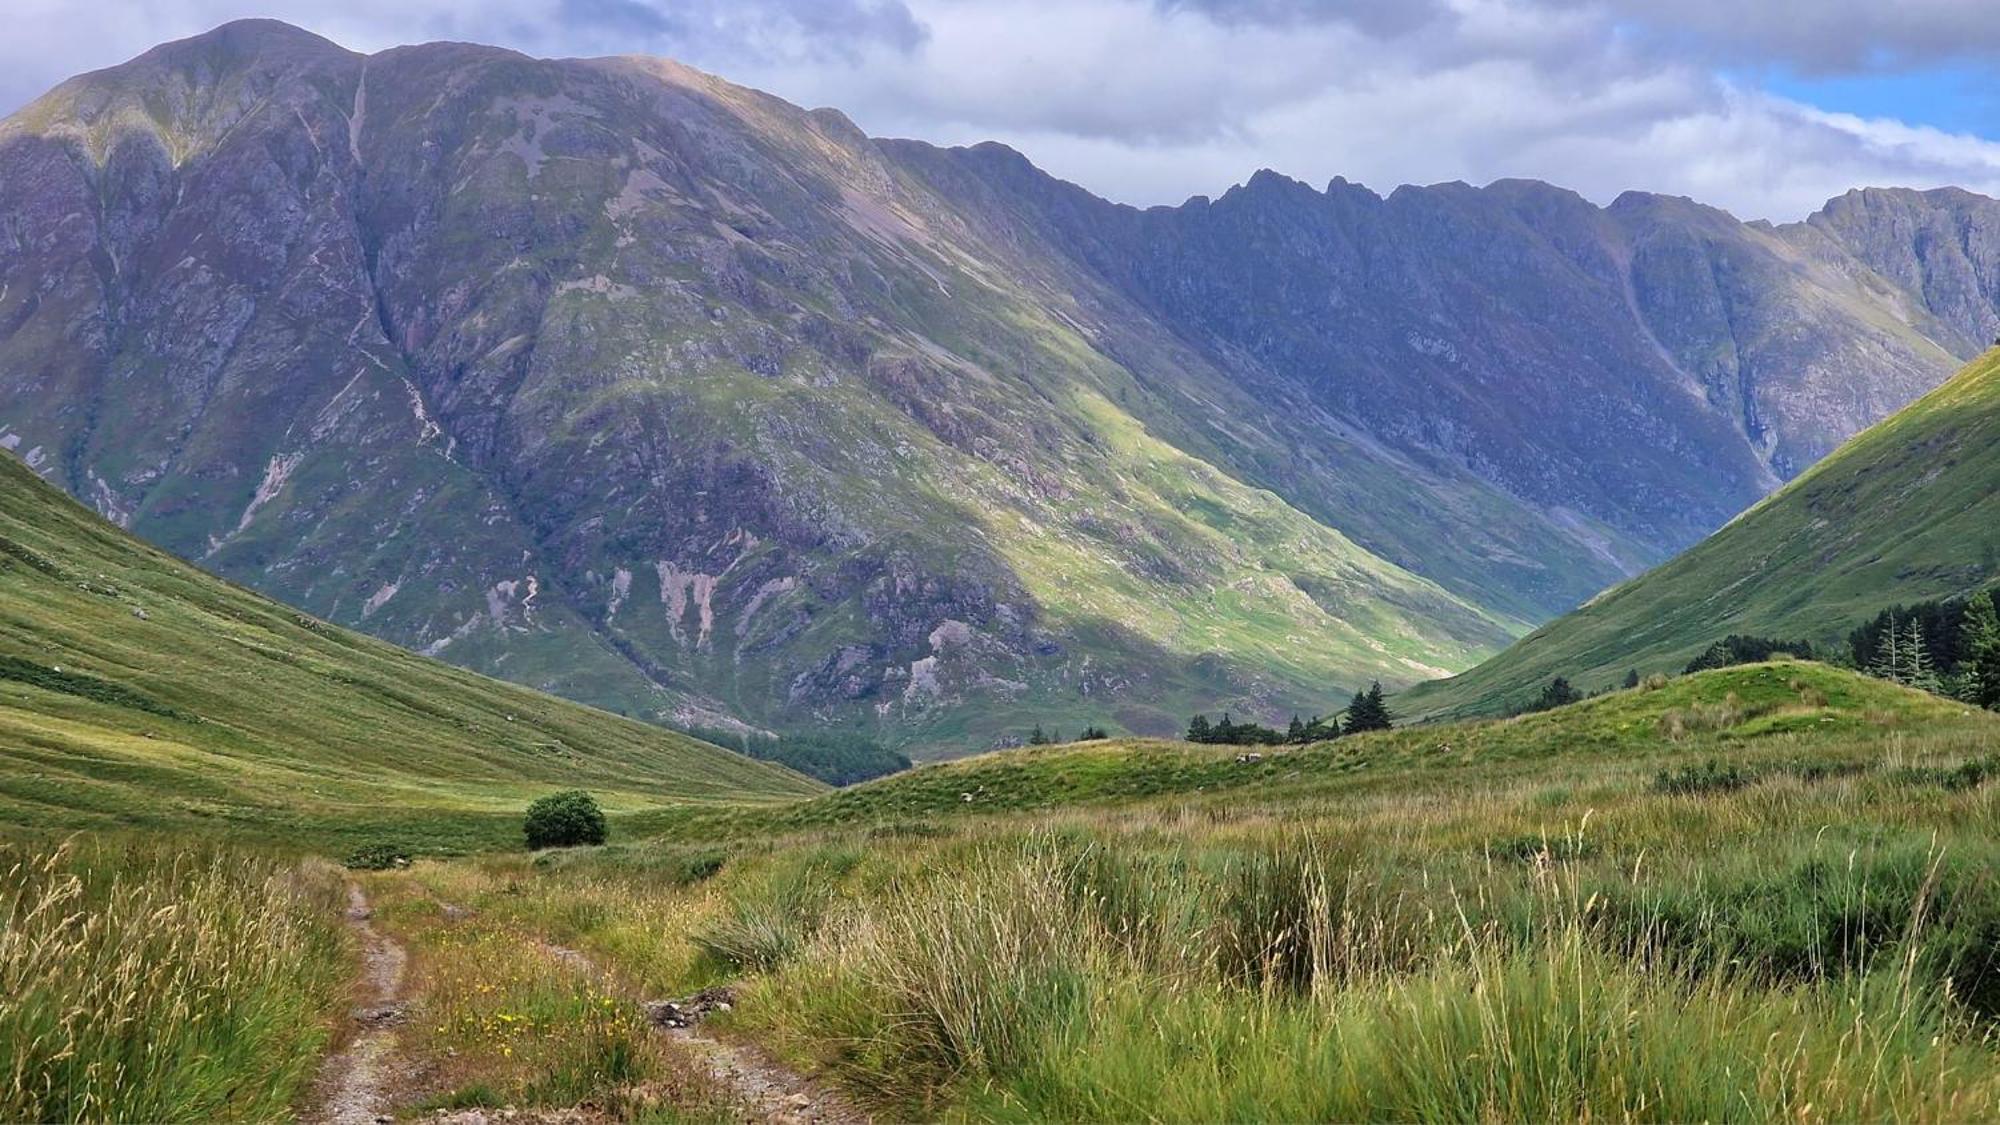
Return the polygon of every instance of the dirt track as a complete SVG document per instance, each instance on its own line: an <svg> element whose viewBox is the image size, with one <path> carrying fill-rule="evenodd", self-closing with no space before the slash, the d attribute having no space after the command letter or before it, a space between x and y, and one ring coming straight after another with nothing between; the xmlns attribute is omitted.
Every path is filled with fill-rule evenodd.
<svg viewBox="0 0 2000 1125"><path fill-rule="evenodd" d="M314 1110L308 1119L321 1125L368 1125L388 1119L391 1088L398 1075L395 1028L404 1017L403 987L407 957L404 947L372 926L372 908L358 883L349 883L347 921L363 947L363 969L357 988L358 1006L352 1014L355 1032L345 1048L327 1058L315 1087Z"/></svg>

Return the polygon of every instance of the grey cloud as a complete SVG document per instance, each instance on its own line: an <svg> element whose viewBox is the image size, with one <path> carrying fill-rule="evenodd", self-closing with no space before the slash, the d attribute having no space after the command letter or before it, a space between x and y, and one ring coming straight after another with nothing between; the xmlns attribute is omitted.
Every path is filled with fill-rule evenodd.
<svg viewBox="0 0 2000 1125"><path fill-rule="evenodd" d="M654 36L665 36L684 32L684 26L671 18L657 8L637 0L561 0L558 11L566 23L583 25L615 32Z"/></svg>
<svg viewBox="0 0 2000 1125"><path fill-rule="evenodd" d="M1885 71L2000 57L2000 20L1990 0L1621 0L1551 0L1567 6L1606 10L1660 49L1683 55L1695 54L1730 63L1777 64L1817 75Z"/></svg>
<svg viewBox="0 0 2000 1125"><path fill-rule="evenodd" d="M1374 36L1400 36L1453 19L1453 10L1442 0L1155 0L1155 7L1163 13L1196 12L1222 24L1254 24L1282 27L1331 22L1349 25Z"/></svg>

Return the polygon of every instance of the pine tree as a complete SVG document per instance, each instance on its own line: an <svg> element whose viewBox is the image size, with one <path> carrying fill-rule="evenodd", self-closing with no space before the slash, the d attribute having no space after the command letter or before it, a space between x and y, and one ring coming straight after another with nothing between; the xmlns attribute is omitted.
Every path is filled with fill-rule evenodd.
<svg viewBox="0 0 2000 1125"><path fill-rule="evenodd" d="M1538 711L1544 711L1568 705L1580 701L1583 697L1569 682L1565 677L1558 676L1544 687L1534 709Z"/></svg>
<svg viewBox="0 0 2000 1125"><path fill-rule="evenodd" d="M1638 688L1641 682L1640 674L1635 668L1628 671L1622 685L1624 690L1632 690Z"/></svg>
<svg viewBox="0 0 2000 1125"><path fill-rule="evenodd" d="M1928 653L1919 620L1913 617L1910 622L1903 646L1904 652L1903 656L1905 677L1901 682L1916 689L1934 693L1938 692L1940 685L1935 667Z"/></svg>
<svg viewBox="0 0 2000 1125"><path fill-rule="evenodd" d="M1387 708L1380 684L1376 682L1365 692L1357 692L1349 707L1344 727L1345 733L1351 734L1360 732L1392 729L1394 717Z"/></svg>
<svg viewBox="0 0 2000 1125"><path fill-rule="evenodd" d="M1304 741L1305 726L1296 714L1291 718L1287 732L1286 739L1287 743L1299 743Z"/></svg>
<svg viewBox="0 0 2000 1125"><path fill-rule="evenodd" d="M1050 744L1051 740L1037 722L1028 738L1028 744L1035 746Z"/></svg>
<svg viewBox="0 0 2000 1125"><path fill-rule="evenodd" d="M1990 592L1982 591L1967 603L1964 616L1962 650L1967 654L1966 669L1969 680L1968 702L1989 709L2000 710L2000 614L1996 614L1995 604Z"/></svg>
<svg viewBox="0 0 2000 1125"><path fill-rule="evenodd" d="M1877 645L1875 656L1867 670L1868 674L1875 677L1900 683L1904 682L1904 673L1899 636L1894 617L1892 613Z"/></svg>
<svg viewBox="0 0 2000 1125"><path fill-rule="evenodd" d="M1212 740L1213 732L1211 725L1205 714L1198 714L1192 718L1189 724L1187 734L1187 741L1195 743L1207 743Z"/></svg>

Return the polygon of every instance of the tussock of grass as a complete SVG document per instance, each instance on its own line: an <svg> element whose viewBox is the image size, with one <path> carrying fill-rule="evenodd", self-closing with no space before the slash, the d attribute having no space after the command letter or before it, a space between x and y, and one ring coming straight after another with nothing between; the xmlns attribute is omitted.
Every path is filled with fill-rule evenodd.
<svg viewBox="0 0 2000 1125"><path fill-rule="evenodd" d="M329 1035L330 1017L345 998L352 965L339 917L345 902L338 870L320 862L297 863L226 852L188 852L160 845L110 843L45 847L0 846L0 1119L17 1121L270 1119L284 1116L313 1073Z"/></svg>
<svg viewBox="0 0 2000 1125"><path fill-rule="evenodd" d="M722 912L694 935L694 944L706 955L727 969L760 972L775 969L798 954L813 936L834 899L836 881L860 862L861 854L851 849L824 849L792 857L760 872L753 883L731 893Z"/></svg>

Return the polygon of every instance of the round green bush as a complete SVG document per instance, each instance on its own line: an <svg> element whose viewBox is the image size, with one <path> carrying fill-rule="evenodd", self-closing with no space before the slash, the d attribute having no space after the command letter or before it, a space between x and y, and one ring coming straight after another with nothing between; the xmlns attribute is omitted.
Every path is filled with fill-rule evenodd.
<svg viewBox="0 0 2000 1125"><path fill-rule="evenodd" d="M524 828L527 847L531 850L555 847L603 844L607 835L606 823L601 809L589 794L579 789L552 794L534 801L527 810Z"/></svg>

